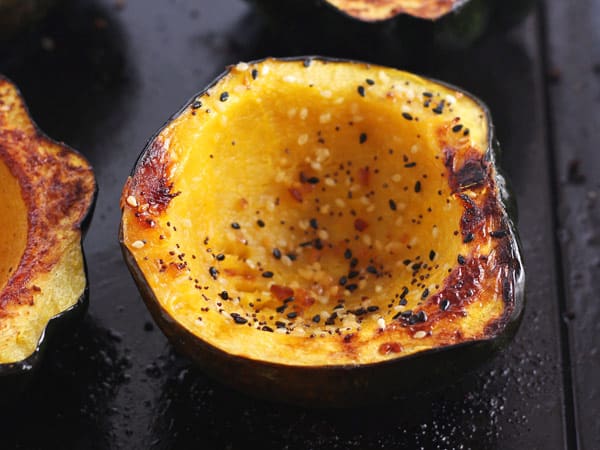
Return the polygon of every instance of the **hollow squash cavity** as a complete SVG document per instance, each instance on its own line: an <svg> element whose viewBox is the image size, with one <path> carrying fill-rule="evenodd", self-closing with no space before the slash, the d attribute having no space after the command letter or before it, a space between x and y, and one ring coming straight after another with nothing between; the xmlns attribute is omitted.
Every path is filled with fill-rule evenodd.
<svg viewBox="0 0 600 450"><path fill-rule="evenodd" d="M196 98L151 141L123 191L122 241L134 264L141 290L178 324L203 341L227 353L263 361L293 365L330 365L371 363L487 336L491 325L502 321L513 309L503 296L502 285L509 272L499 259L502 239L512 232L505 222L494 170L488 159L489 126L486 111L473 99L449 87L403 72L364 64L307 59L295 61L270 60L233 67L217 83Z"/></svg>

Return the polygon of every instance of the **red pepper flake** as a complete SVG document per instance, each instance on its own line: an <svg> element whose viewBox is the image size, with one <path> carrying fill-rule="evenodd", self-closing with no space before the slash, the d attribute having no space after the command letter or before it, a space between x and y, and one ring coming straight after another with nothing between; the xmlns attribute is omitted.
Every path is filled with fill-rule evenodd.
<svg viewBox="0 0 600 450"><path fill-rule="evenodd" d="M362 232L363 231L368 227L368 223L365 220L358 218L354 220L354 228L358 231Z"/></svg>
<svg viewBox="0 0 600 450"><path fill-rule="evenodd" d="M383 355L388 355L392 353L399 353L402 351L402 347L400 344L393 342L389 343L385 343L380 345L379 349L379 353Z"/></svg>
<svg viewBox="0 0 600 450"><path fill-rule="evenodd" d="M293 296L294 295L294 291L292 288L275 284L270 287L270 291L278 300L283 301L283 300Z"/></svg>
<svg viewBox="0 0 600 450"><path fill-rule="evenodd" d="M370 178L370 174L369 167L363 167L358 170L358 180L360 184L361 185L365 187L369 185Z"/></svg>
<svg viewBox="0 0 600 450"><path fill-rule="evenodd" d="M296 201L301 202L303 201L303 197L301 192L297 189L295 188L291 188L288 190L291 195Z"/></svg>

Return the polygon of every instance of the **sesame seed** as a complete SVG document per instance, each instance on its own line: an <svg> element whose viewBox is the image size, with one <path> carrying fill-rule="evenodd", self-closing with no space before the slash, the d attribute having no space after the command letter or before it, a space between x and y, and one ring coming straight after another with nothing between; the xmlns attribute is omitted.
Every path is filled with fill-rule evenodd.
<svg viewBox="0 0 600 450"><path fill-rule="evenodd" d="M421 183L420 181L416 181L415 185L414 186L414 190L417 194L418 193L421 191Z"/></svg>
<svg viewBox="0 0 600 450"><path fill-rule="evenodd" d="M331 113L322 113L319 118L319 122L323 124L326 123L330 122L331 118Z"/></svg>
<svg viewBox="0 0 600 450"><path fill-rule="evenodd" d="M365 95L365 90L364 86L358 86L357 91L361 97L364 97Z"/></svg>
<svg viewBox="0 0 600 450"><path fill-rule="evenodd" d="M236 69L240 71L246 71L248 68L249 67L247 63L243 62L239 62L236 66Z"/></svg>
<svg viewBox="0 0 600 450"><path fill-rule="evenodd" d="M129 205L133 207L137 207L138 205L137 199L132 195L131 195L127 197L126 202Z"/></svg>
<svg viewBox="0 0 600 450"><path fill-rule="evenodd" d="M220 97L219 98L221 102L223 102L227 101L229 97L229 93L225 91L226 92L221 93Z"/></svg>
<svg viewBox="0 0 600 450"><path fill-rule="evenodd" d="M366 142L367 138L367 134L365 133L361 133L359 137L359 143L362 144L365 142Z"/></svg>
<svg viewBox="0 0 600 450"><path fill-rule="evenodd" d="M377 324L380 329L385 330L386 326L385 319L381 317L377 319Z"/></svg>
<svg viewBox="0 0 600 450"><path fill-rule="evenodd" d="M131 245L133 248L140 249L144 247L145 246L145 242L141 240L135 240Z"/></svg>
<svg viewBox="0 0 600 450"><path fill-rule="evenodd" d="M412 121L413 119L412 115L407 112L403 112L402 114L403 118L405 118L407 120Z"/></svg>
<svg viewBox="0 0 600 450"><path fill-rule="evenodd" d="M308 134L300 134L297 141L299 145L303 145L307 143L309 136L308 138Z"/></svg>
<svg viewBox="0 0 600 450"><path fill-rule="evenodd" d="M274 275L274 273L270 271L266 271L262 273L262 277L267 278L272 278Z"/></svg>
<svg viewBox="0 0 600 450"><path fill-rule="evenodd" d="M421 330L422 331L417 331L413 336L413 338L418 339L422 339L422 338L426 337L427 333L426 332Z"/></svg>

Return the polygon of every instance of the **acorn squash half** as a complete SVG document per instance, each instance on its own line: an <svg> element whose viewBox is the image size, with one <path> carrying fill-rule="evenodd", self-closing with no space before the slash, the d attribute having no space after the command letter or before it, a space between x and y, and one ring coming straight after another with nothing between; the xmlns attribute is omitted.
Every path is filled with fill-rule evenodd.
<svg viewBox="0 0 600 450"><path fill-rule="evenodd" d="M24 102L16 87L6 79L0 76L0 195L0 266L0 388L2 392L11 390L37 368L41 356L53 334L65 331L71 319L83 312L87 304L87 285L82 245L82 226L90 216L96 189L95 179L89 163L79 154L65 145L56 142L41 133L30 118Z"/></svg>
<svg viewBox="0 0 600 450"><path fill-rule="evenodd" d="M278 0L248 0L256 5L270 19L270 23L284 32L291 29L297 31L305 36L312 34L327 33L329 39L348 39L348 33L357 32L364 39L363 33L371 34L381 32L385 34L388 40L397 41L395 45L409 40L411 46L422 47L423 43L431 39L439 46L450 48L468 46L490 31L506 29L522 20L532 8L535 0L331 0L289 0L284 4Z"/></svg>
<svg viewBox="0 0 600 450"><path fill-rule="evenodd" d="M120 240L126 261L155 320L174 345L223 382L262 397L310 405L342 406L382 400L416 389L437 387L488 357L514 333L523 308L524 275L514 226L505 206L507 196L504 180L495 166L493 131L488 110L482 103L458 88L405 72L364 63L312 58L270 59L233 66L177 113L147 144L123 190Z"/></svg>

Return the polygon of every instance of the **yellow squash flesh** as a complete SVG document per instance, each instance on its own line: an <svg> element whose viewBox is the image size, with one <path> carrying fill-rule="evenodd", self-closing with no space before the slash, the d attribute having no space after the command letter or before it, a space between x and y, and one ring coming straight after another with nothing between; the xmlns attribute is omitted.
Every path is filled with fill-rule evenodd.
<svg viewBox="0 0 600 450"><path fill-rule="evenodd" d="M121 240L139 283L169 318L201 340L226 353L247 359L292 366L329 366L370 364L493 335L494 325L505 323L514 305L503 298L502 285L507 269L501 260L503 240L490 235L505 225L493 164L486 167L486 179L459 189L451 181L469 161L485 161L490 135L487 111L477 101L450 87L402 71L360 63L320 60L267 60L236 65L172 119L151 141L123 190ZM487 213L472 236L464 229L465 196ZM470 288L455 286L463 278Z"/></svg>

